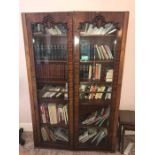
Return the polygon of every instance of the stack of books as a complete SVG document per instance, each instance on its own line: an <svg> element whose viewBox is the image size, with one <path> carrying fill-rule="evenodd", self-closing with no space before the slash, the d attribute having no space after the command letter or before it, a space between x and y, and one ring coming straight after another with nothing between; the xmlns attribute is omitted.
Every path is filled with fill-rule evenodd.
<svg viewBox="0 0 155 155"><path fill-rule="evenodd" d="M81 143L85 143L89 141L91 143L95 143L96 140L96 146L100 144L104 137L105 138L108 134L107 128L105 128L98 130L94 128L83 128L85 129L80 129L82 130L80 135L79 138L79 142Z"/></svg>
<svg viewBox="0 0 155 155"><path fill-rule="evenodd" d="M66 129L62 128L50 128L46 126L45 127L41 127L41 132L43 141L46 142L52 141L54 142L59 141L68 142L68 131Z"/></svg>
<svg viewBox="0 0 155 155"><path fill-rule="evenodd" d="M65 123L67 126L68 122L68 105L58 104L58 105L54 103L49 103L51 104L46 105L48 104L44 104L40 105L40 110L42 121L42 123L47 123L54 124Z"/></svg>
<svg viewBox="0 0 155 155"><path fill-rule="evenodd" d="M114 24L110 23L106 23L104 26L103 28L103 26L98 28L99 27L93 26L94 25L89 23L85 23L81 25L81 30L80 34L83 35L108 35L113 33L117 31L118 30Z"/></svg>
<svg viewBox="0 0 155 155"><path fill-rule="evenodd" d="M68 92L67 94L68 90L68 88L67 84L68 86L67 82L65 87L59 86L45 85L42 89L41 91L40 89L40 96L43 98L62 98L63 97L65 99L69 98L68 97Z"/></svg>
<svg viewBox="0 0 155 155"><path fill-rule="evenodd" d="M100 109L102 110L96 111L92 113L83 121L82 120L82 124L87 125L95 124L96 125L100 127L102 126L106 119L107 120L109 118L110 114L110 107L109 107L105 110L104 108Z"/></svg>
<svg viewBox="0 0 155 155"><path fill-rule="evenodd" d="M95 46L98 56L99 60L112 60L113 58L113 57L110 47L107 45L100 45L100 46L96 44L93 46Z"/></svg>

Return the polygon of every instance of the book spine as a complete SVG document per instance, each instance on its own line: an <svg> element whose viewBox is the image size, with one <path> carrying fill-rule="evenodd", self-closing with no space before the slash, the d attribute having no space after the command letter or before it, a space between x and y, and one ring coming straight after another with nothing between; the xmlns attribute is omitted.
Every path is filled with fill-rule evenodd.
<svg viewBox="0 0 155 155"><path fill-rule="evenodd" d="M109 59L109 57L103 45L101 45L102 50L104 55L107 60Z"/></svg>
<svg viewBox="0 0 155 155"><path fill-rule="evenodd" d="M89 65L89 74L88 79L91 79L92 77L92 65Z"/></svg>
<svg viewBox="0 0 155 155"><path fill-rule="evenodd" d="M99 49L97 43L95 46L97 51L99 60L101 60L101 57Z"/></svg>

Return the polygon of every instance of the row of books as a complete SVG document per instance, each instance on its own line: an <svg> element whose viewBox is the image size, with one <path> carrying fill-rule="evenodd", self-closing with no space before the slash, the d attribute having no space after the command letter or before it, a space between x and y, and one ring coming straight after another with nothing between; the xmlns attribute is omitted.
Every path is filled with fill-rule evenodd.
<svg viewBox="0 0 155 155"><path fill-rule="evenodd" d="M96 80L100 80L102 77L102 65L98 63L94 64L80 64L80 77L81 79ZM105 81L108 82L112 82L113 78L113 69L107 69L106 74Z"/></svg>
<svg viewBox="0 0 155 155"><path fill-rule="evenodd" d="M67 105L59 104L52 103L46 104L44 103L40 105L40 110L42 123L47 123L54 124L65 123L67 126L68 122L68 105L66 104Z"/></svg>
<svg viewBox="0 0 155 155"><path fill-rule="evenodd" d="M37 78L46 79L53 79L62 80L66 80L68 76L68 69L67 64L59 63L43 63L39 64L36 64L36 71L37 75L36 73Z"/></svg>
<svg viewBox="0 0 155 155"><path fill-rule="evenodd" d="M109 118L110 114L110 107L106 108L108 109L103 108L100 110L98 110L90 114L87 118L82 121L82 124L87 125L95 124L96 125L100 127L102 126L105 121Z"/></svg>
<svg viewBox="0 0 155 155"><path fill-rule="evenodd" d="M113 59L113 56L109 46L107 45L100 45L100 46L96 44L95 47L97 50L98 56L100 60L106 60Z"/></svg>
<svg viewBox="0 0 155 155"><path fill-rule="evenodd" d="M110 99L111 99L111 94L112 88L111 86L107 86L107 87L103 85L98 85L94 84L90 85L85 84L81 84L79 89L80 93L80 99L90 99L88 100L97 99L102 99L103 97L104 92L106 92L105 95L105 100Z"/></svg>
<svg viewBox="0 0 155 155"><path fill-rule="evenodd" d="M97 63L94 65L95 64L91 65L92 64L88 65L90 64L80 64L80 78L83 79L89 79L90 80L91 79L96 80L100 80L101 78L101 71L102 73L101 67L102 65Z"/></svg>
<svg viewBox="0 0 155 155"><path fill-rule="evenodd" d="M68 83L66 83L66 86L60 86L46 85L40 90L40 96L43 98L62 98L66 100L68 99Z"/></svg>
<svg viewBox="0 0 155 155"><path fill-rule="evenodd" d="M45 27L45 25L41 23L36 23L32 24L32 32L35 33L39 32L44 33L46 33L52 35L66 35L67 34L67 30L65 26L65 25L59 23L59 24L51 26L50 28Z"/></svg>
<svg viewBox="0 0 155 155"><path fill-rule="evenodd" d="M118 30L114 24L110 23L106 23L105 25L98 28L99 27L92 25L94 24L89 23L85 23L81 25L81 30L80 34L83 35L108 35L113 33L117 31Z"/></svg>
<svg viewBox="0 0 155 155"><path fill-rule="evenodd" d="M46 61L51 60L66 60L67 58L67 45L65 44L51 44L49 41L49 44L46 44L40 40L37 40L37 38L34 42L33 48L34 46L35 56L36 60L42 60Z"/></svg>
<svg viewBox="0 0 155 155"><path fill-rule="evenodd" d="M81 133L79 137L79 141L80 143L84 143L89 142L93 144L93 143L97 143L95 144L96 146L100 144L104 138L108 135L108 131L107 128L100 129L90 128L83 128L85 129L81 129Z"/></svg>
<svg viewBox="0 0 155 155"><path fill-rule="evenodd" d="M82 39L80 42L80 59L81 61L94 60L112 60L114 59L113 54L111 49L107 44L103 45L102 44L98 45L96 44L92 44L91 45L90 40L86 40Z"/></svg>
<svg viewBox="0 0 155 155"><path fill-rule="evenodd" d="M43 141L46 142L51 142L49 141L55 142L57 141L68 142L68 133L67 129L62 128L58 127L60 128L50 128L46 126L45 127L41 127L41 132Z"/></svg>

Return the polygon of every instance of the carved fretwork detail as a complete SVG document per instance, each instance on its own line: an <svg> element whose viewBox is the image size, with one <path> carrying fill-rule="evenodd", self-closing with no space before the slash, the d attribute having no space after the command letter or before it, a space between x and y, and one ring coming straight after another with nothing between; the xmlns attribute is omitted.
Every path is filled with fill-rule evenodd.
<svg viewBox="0 0 155 155"><path fill-rule="evenodd" d="M93 24L93 27L97 27L98 28L102 27L105 28L105 25L109 23L113 24L118 31L120 29L119 24L119 23L114 22L110 21L106 21L104 16L100 15L97 15L92 21L88 21L80 23L80 25L79 29L81 29L83 24L89 23L87 24Z"/></svg>
<svg viewBox="0 0 155 155"><path fill-rule="evenodd" d="M67 23L59 22L55 22L53 18L51 17L53 16L48 15L44 17L42 23L44 26L45 27L49 29L49 28L54 27L55 27L55 25L61 24L66 28L64 29L68 30Z"/></svg>

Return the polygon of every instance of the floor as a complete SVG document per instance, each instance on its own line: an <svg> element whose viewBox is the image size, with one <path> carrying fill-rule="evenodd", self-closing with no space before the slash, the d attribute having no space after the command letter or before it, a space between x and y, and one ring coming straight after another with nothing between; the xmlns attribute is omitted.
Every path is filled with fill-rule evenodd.
<svg viewBox="0 0 155 155"><path fill-rule="evenodd" d="M117 151L118 152L112 153L108 153L92 151L69 151L65 150L49 149L34 149L33 138L32 132L24 132L22 136L23 138L26 142L24 146L19 145L19 155L121 155L121 153ZM126 136L125 139L125 147L127 146L129 142L134 142L135 140L134 141L134 136ZM129 155L135 155L134 151L134 147Z"/></svg>

